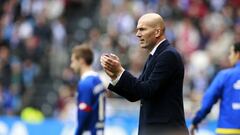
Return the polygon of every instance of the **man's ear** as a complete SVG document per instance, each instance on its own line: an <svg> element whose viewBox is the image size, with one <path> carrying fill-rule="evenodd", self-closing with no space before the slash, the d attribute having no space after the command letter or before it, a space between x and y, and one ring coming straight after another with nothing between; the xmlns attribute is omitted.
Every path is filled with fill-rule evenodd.
<svg viewBox="0 0 240 135"><path fill-rule="evenodd" d="M160 37L161 35L161 29L159 27L155 32L155 37Z"/></svg>
<svg viewBox="0 0 240 135"><path fill-rule="evenodd" d="M240 52L237 52L236 55L238 59L239 61L240 59Z"/></svg>
<svg viewBox="0 0 240 135"><path fill-rule="evenodd" d="M78 63L80 64L84 64L85 62L83 58L79 58Z"/></svg>

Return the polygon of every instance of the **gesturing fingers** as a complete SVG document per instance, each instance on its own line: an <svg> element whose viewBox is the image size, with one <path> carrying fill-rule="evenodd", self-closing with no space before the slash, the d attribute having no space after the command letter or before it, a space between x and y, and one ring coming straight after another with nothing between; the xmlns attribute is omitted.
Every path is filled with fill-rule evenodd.
<svg viewBox="0 0 240 135"><path fill-rule="evenodd" d="M115 60L119 61L119 57L116 55L111 53L110 56L112 58Z"/></svg>
<svg viewBox="0 0 240 135"><path fill-rule="evenodd" d="M106 69L110 71L114 71L115 68L117 68L119 62L113 58L112 58L107 55L102 55L100 61L101 61L101 65L102 65L104 69Z"/></svg>
<svg viewBox="0 0 240 135"><path fill-rule="evenodd" d="M104 56L101 56L101 57L100 61L102 66L104 69L108 69L108 71L110 67L110 63L108 57Z"/></svg>

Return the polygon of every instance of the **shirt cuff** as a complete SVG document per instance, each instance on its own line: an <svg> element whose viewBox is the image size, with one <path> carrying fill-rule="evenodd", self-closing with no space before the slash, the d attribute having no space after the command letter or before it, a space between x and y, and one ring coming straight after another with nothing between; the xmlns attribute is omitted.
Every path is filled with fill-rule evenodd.
<svg viewBox="0 0 240 135"><path fill-rule="evenodd" d="M122 75L125 70L123 70L118 77L114 80L110 80L110 83L114 86L118 83Z"/></svg>

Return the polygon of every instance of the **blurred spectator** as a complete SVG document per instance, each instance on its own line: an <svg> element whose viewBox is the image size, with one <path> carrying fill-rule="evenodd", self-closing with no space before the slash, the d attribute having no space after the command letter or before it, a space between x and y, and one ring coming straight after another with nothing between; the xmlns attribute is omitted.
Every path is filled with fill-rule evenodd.
<svg viewBox="0 0 240 135"><path fill-rule="evenodd" d="M202 18L207 14L208 10L207 6L204 1L205 0L189 0L189 6L187 12L188 16L191 18L199 19Z"/></svg>
<svg viewBox="0 0 240 135"><path fill-rule="evenodd" d="M19 46L18 51L18 55L21 59L23 61L27 59L29 59L35 63L41 64L40 63L42 57L42 53L43 53L40 48L39 43L39 39L36 37L32 36L30 37L29 37L24 40L23 41Z"/></svg>
<svg viewBox="0 0 240 135"><path fill-rule="evenodd" d="M210 79L213 74L213 67L211 67L212 65L211 66L209 55L204 51L202 51L198 50L200 51L195 51L192 55L187 66L186 65L187 70L186 75L192 79L190 81L189 79L190 91L188 94L189 94L192 101L194 101L193 104L195 104L199 102L203 95Z"/></svg>
<svg viewBox="0 0 240 135"><path fill-rule="evenodd" d="M226 0L211 0L210 2L211 8L215 11L219 11L223 8L225 3L226 3Z"/></svg>
<svg viewBox="0 0 240 135"><path fill-rule="evenodd" d="M229 45L231 45L234 41L233 36L233 32L229 29L227 29L227 25L225 23L223 19L223 16L219 14L209 14L208 19L206 19L206 25L212 25L212 27L210 26L209 28L211 32L210 36L212 36L207 44L207 46L206 51L209 53L211 60L212 63L217 65L221 65L224 63L225 63L227 57ZM219 20L217 22L219 23L216 23L215 19ZM223 61L225 62L220 62ZM216 51L217 50L219 51Z"/></svg>
<svg viewBox="0 0 240 135"><path fill-rule="evenodd" d="M234 39L236 42L240 42L240 20L239 23L235 25L235 30ZM238 11L240 12L240 10ZM240 13L239 13L239 14L240 14Z"/></svg>
<svg viewBox="0 0 240 135"><path fill-rule="evenodd" d="M59 88L58 92L59 91L58 108L59 110L57 111L61 113L59 115L58 113L60 120L61 120L67 123L70 122L75 122L76 125L77 123L77 107L75 101L75 88L72 88L68 85L63 85Z"/></svg>
<svg viewBox="0 0 240 135"><path fill-rule="evenodd" d="M22 70L23 74L23 81L25 86L30 89L30 88L34 86L34 80L37 75L38 75L39 71L39 70L38 66L33 63L30 59L26 59L25 61L24 59L23 66L23 70L22 68L23 72Z"/></svg>
<svg viewBox="0 0 240 135"><path fill-rule="evenodd" d="M0 77L2 102L3 102L3 109L5 113L11 115L15 114L20 111L21 107L21 96L20 98L22 84L21 83L21 77L20 72L21 68L19 64L15 62L17 62L17 60L14 60L12 56L10 55L9 44L6 42L1 42L0 49Z"/></svg>
<svg viewBox="0 0 240 135"><path fill-rule="evenodd" d="M11 67L10 62L10 51L7 45L7 43L3 43L5 42L1 43L0 50L0 81L2 82L3 88L7 88L7 90L10 86L11 82L11 70L10 65Z"/></svg>
<svg viewBox="0 0 240 135"><path fill-rule="evenodd" d="M33 97L32 98L34 91L35 93L35 79L36 77L39 73L39 67L35 64L29 59L25 59L27 60L24 60L22 69L23 83L25 87L24 95L23 96L23 106L27 106L30 105L31 100Z"/></svg>
<svg viewBox="0 0 240 135"><path fill-rule="evenodd" d="M130 73L132 73L134 76L139 77L140 73L141 74L140 70L141 71L144 64L144 60L142 59L146 59L147 56L141 54L148 54L144 52L145 50L139 48L138 50L134 50L137 52L133 53L130 53L129 56L129 64L130 64L128 69ZM131 50L130 52L132 52Z"/></svg>
<svg viewBox="0 0 240 135"><path fill-rule="evenodd" d="M55 77L60 78L64 69L68 64L69 56L67 45L67 36L64 19L60 18L52 22L51 26L52 38L52 45L53 46L49 47L49 55L50 73L52 77Z"/></svg>
<svg viewBox="0 0 240 135"><path fill-rule="evenodd" d="M184 18L184 20L178 24L176 25L175 32L177 36L176 39L176 48L180 50L180 51L187 59L198 47L200 38L199 33L192 23L190 19L191 18Z"/></svg>

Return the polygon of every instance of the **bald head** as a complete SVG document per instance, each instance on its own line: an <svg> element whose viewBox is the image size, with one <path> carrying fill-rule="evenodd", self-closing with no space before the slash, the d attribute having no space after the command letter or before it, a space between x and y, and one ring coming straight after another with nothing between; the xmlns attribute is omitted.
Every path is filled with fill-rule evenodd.
<svg viewBox="0 0 240 135"><path fill-rule="evenodd" d="M164 33L165 29L164 22L161 16L155 13L148 13L146 14L145 14L141 17L140 18L137 25L137 29L136 36L139 38L140 44L141 47L146 49L150 51L154 48L155 45L164 39L165 39Z"/></svg>
<svg viewBox="0 0 240 135"><path fill-rule="evenodd" d="M154 13L146 13L148 14L143 14L145 15L141 16L138 22L145 23L145 24L150 26L154 28L160 28L164 33L165 27L164 22L162 17L158 14Z"/></svg>

